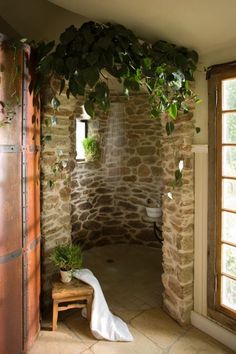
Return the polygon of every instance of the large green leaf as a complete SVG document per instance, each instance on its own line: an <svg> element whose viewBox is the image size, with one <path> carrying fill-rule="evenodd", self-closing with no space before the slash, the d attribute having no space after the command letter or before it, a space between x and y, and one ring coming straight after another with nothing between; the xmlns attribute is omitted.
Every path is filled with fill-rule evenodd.
<svg viewBox="0 0 236 354"><path fill-rule="evenodd" d="M175 120L177 116L178 112L177 103L173 103L169 106L168 111L168 112L171 118Z"/></svg>
<svg viewBox="0 0 236 354"><path fill-rule="evenodd" d="M51 101L51 105L54 110L57 110L59 108L60 104L60 102L58 98L57 97L53 97Z"/></svg>
<svg viewBox="0 0 236 354"><path fill-rule="evenodd" d="M57 56L54 60L54 63L53 63L55 71L59 74L62 74L64 71L64 60L62 58L58 57Z"/></svg>
<svg viewBox="0 0 236 354"><path fill-rule="evenodd" d="M60 41L64 44L68 44L69 42L73 41L77 33L77 30L76 29L73 25L71 26L65 30L66 31L62 33L60 37Z"/></svg>
<svg viewBox="0 0 236 354"><path fill-rule="evenodd" d="M188 54L188 57L192 59L194 62L195 63L197 64L199 57L197 52L193 50L194 51L190 51Z"/></svg>
<svg viewBox="0 0 236 354"><path fill-rule="evenodd" d="M96 84L99 79L99 72L97 68L95 67L87 67L87 68L83 70L83 77L86 83L91 87L92 87Z"/></svg>
<svg viewBox="0 0 236 354"><path fill-rule="evenodd" d="M67 67L71 74L72 73L77 69L78 62L78 58L77 57L73 57L71 56L67 58L66 61L66 65Z"/></svg>
<svg viewBox="0 0 236 354"><path fill-rule="evenodd" d="M95 44L96 49L97 48L101 48L102 49L107 50L111 42L111 39L108 37L104 37L100 38Z"/></svg>
<svg viewBox="0 0 236 354"><path fill-rule="evenodd" d="M109 89L106 83L104 82L99 82L98 84L97 82L95 89L96 97L100 98L98 99L106 100L108 98L109 94Z"/></svg>
<svg viewBox="0 0 236 354"><path fill-rule="evenodd" d="M66 55L67 47L67 46L62 44L58 44L56 48L56 52L55 52L57 56L62 57L64 57Z"/></svg>
<svg viewBox="0 0 236 354"><path fill-rule="evenodd" d="M174 124L171 120L170 122L167 122L166 125L166 131L168 136L171 135L174 130Z"/></svg>
<svg viewBox="0 0 236 354"><path fill-rule="evenodd" d="M96 63L97 63L99 57L99 53L94 51L89 53L88 54L86 58L86 60L91 66L95 64Z"/></svg>
<svg viewBox="0 0 236 354"><path fill-rule="evenodd" d="M150 58L148 57L147 57L143 59L143 65L145 69L150 69L151 67L152 62Z"/></svg>
<svg viewBox="0 0 236 354"><path fill-rule="evenodd" d="M93 118L94 116L94 105L93 101L92 101L88 99L88 100L85 101L84 106L85 109L88 115Z"/></svg>
<svg viewBox="0 0 236 354"><path fill-rule="evenodd" d="M49 75L52 69L53 63L53 58L50 54L50 56L45 56L41 61L39 66L39 70L42 74L46 76Z"/></svg>
<svg viewBox="0 0 236 354"><path fill-rule="evenodd" d="M187 59L183 54L179 53L180 54L177 54L175 61L177 66L181 68L185 68L188 64L187 63Z"/></svg>
<svg viewBox="0 0 236 354"><path fill-rule="evenodd" d="M177 186L179 186L179 188L182 184L182 173L178 168L175 172L175 181L174 185Z"/></svg>
<svg viewBox="0 0 236 354"><path fill-rule="evenodd" d="M74 76L72 76L69 81L69 87L70 91L72 94L72 95L76 97L78 95L82 95L83 97L84 93L84 87L80 85L80 83L76 80Z"/></svg>
<svg viewBox="0 0 236 354"><path fill-rule="evenodd" d="M61 79L60 88L59 95L62 93L65 87L65 80L63 79Z"/></svg>

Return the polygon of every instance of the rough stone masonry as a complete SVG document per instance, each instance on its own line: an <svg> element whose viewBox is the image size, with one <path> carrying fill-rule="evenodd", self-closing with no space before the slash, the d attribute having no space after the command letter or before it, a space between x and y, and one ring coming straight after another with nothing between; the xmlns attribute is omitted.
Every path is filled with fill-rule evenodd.
<svg viewBox="0 0 236 354"><path fill-rule="evenodd" d="M73 241L78 242L85 248L116 243L128 243L143 244L154 247L160 247L153 230L153 223L147 221L145 207L149 198L155 202L161 199L162 179L161 132L161 122L150 118L148 101L146 95L135 95L128 100L121 96L113 96L110 111L106 114L99 112L95 119L89 121L89 136L95 136L100 141L101 155L98 161L77 163L72 175L72 192L71 196L72 206L72 233Z"/></svg>
<svg viewBox="0 0 236 354"><path fill-rule="evenodd" d="M73 99L68 101L62 94L60 110L56 113L57 125L46 125L47 120L53 120L54 113L49 105L44 105L43 114L42 134L44 141L41 161L42 179L42 208L41 217L43 258L42 263L42 280L44 305L49 302L51 287L51 278L55 270L49 259L50 252L58 244L72 239L76 242L80 242L84 248L119 242L128 243L140 243L155 247L158 244L153 233L152 224L145 221L145 206L148 198L155 200L164 192L162 205L163 217L163 260L164 308L181 324L188 324L193 303L193 216L194 212L193 177L193 157L191 148L194 129L192 113L179 118L174 134L168 138L165 132L166 117L164 115L161 122L149 118L148 107L147 95L133 95L128 101L116 94L112 99L111 109L107 115L98 111L96 119L89 124L89 133L98 136L101 146L101 157L97 162L79 163L75 161L75 118L81 115L81 103ZM167 197L175 170L180 159L184 159L183 186L173 189L173 200ZM59 161L66 161L65 168L61 171L53 172L53 168ZM49 188L48 181L54 180L54 188ZM48 141L44 139L48 134L53 138Z"/></svg>

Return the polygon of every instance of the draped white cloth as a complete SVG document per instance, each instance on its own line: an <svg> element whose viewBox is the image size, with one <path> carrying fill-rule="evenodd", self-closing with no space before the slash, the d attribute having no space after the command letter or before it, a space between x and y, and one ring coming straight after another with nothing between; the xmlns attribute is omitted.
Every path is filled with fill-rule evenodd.
<svg viewBox="0 0 236 354"><path fill-rule="evenodd" d="M133 338L125 322L118 317L112 314L109 309L102 290L100 285L97 279L90 270L86 269L81 269L79 270L75 270L73 274L74 277L90 285L94 290L94 296L92 305L92 309L90 327L92 334L98 339L104 339L112 341L133 341ZM86 316L86 310L82 314Z"/></svg>

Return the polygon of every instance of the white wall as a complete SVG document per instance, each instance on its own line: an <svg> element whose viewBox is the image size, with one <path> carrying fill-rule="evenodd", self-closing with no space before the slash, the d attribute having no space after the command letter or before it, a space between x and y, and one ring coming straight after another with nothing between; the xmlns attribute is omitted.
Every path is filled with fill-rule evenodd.
<svg viewBox="0 0 236 354"><path fill-rule="evenodd" d="M45 0L19 0L21 1L13 0L2 0L0 3L0 11L1 17L23 37L30 39L41 40L48 40L57 39L63 30L73 24L76 26L80 27L82 23L88 21L88 19L84 17L61 8Z"/></svg>

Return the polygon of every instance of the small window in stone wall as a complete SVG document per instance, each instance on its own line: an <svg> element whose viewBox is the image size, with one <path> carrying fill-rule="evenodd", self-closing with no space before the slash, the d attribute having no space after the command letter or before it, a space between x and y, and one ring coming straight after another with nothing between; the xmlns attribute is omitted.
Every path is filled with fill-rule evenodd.
<svg viewBox="0 0 236 354"><path fill-rule="evenodd" d="M88 120L82 120L78 118L77 120L76 118L76 160L80 161L84 161L85 159L85 154L82 142L83 142L84 138L88 137L87 136L88 130Z"/></svg>

